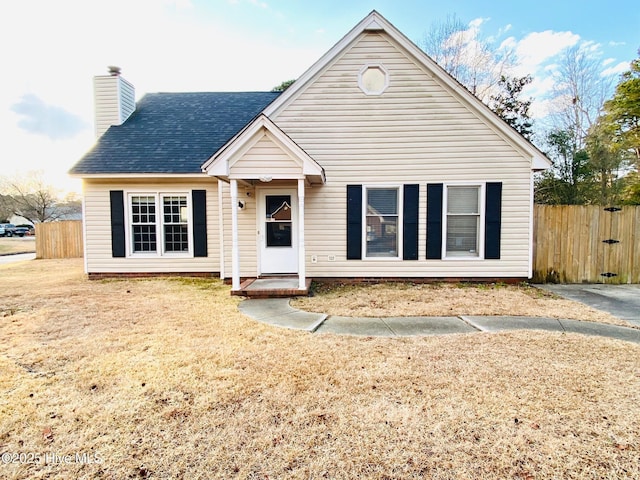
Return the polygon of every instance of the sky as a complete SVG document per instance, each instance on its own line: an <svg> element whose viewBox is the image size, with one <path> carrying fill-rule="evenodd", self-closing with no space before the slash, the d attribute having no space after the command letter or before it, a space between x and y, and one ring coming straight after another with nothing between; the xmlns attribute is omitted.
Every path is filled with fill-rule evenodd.
<svg viewBox="0 0 640 480"><path fill-rule="evenodd" d="M268 91L285 80L297 78L372 10L376 10L418 45L429 28L453 15L469 26L469 34L515 51L514 75L531 74L535 80L528 93L534 98L533 111L537 117L545 116L545 100L553 86L552 75L567 48L582 47L599 63L602 76L613 79L613 86L640 49L640 9L635 0L581 0L538 0L534 2L493 0L406 1L326 0L315 2L295 0L11 0L0 5L0 53L4 67L0 97L0 177L16 178L37 170L62 193L81 190L80 181L69 177L66 172L95 144L93 116L93 76L107 74L107 65L120 66L123 77L135 85L137 100L147 92L210 91Z"/></svg>

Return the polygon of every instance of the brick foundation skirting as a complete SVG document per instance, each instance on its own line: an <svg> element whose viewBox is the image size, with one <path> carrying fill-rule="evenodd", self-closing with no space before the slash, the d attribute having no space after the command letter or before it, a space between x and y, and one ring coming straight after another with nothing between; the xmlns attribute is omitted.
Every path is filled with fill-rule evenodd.
<svg viewBox="0 0 640 480"><path fill-rule="evenodd" d="M168 277L181 277L204 278L219 278L219 272L123 272L119 273L107 272L94 272L88 274L89 280L112 279L116 279L120 278L124 279L131 278L145 278Z"/></svg>

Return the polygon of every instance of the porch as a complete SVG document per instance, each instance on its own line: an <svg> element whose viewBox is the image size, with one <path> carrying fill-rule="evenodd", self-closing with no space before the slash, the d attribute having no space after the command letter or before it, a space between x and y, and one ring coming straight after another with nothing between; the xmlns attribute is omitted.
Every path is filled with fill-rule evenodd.
<svg viewBox="0 0 640 480"><path fill-rule="evenodd" d="M285 297L308 294L310 282L306 278L305 229L305 189L315 185L322 185L326 182L324 169L267 117L261 114L223 149L210 158L202 167L205 173L229 184L230 225L225 225L224 216L220 215L220 225L221 239L225 230L230 227L231 233L231 264L232 294L256 297ZM248 196L254 198L256 203L249 212L238 214L246 207L245 196L239 196L239 187L245 189ZM257 231L255 249L246 247L254 241L246 235L253 230ZM241 278L250 275L257 277L241 284ZM252 267L241 269L241 260ZM221 242L221 257L224 257L224 247ZM244 226L241 233L240 222Z"/></svg>
<svg viewBox="0 0 640 480"><path fill-rule="evenodd" d="M286 298L294 296L308 296L312 279L305 278L305 289L299 289L299 277L291 277L278 277L256 278L250 278L243 281L240 285L239 289L232 289L230 294L238 296L243 296L251 298Z"/></svg>

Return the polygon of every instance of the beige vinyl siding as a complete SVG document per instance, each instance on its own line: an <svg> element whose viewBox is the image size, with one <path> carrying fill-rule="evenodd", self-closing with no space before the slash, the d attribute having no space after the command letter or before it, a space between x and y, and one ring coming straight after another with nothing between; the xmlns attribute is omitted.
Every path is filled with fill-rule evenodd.
<svg viewBox="0 0 640 480"><path fill-rule="evenodd" d="M363 34L340 56L323 70L316 79L273 118L276 124L325 169L327 185L306 190L306 234L307 274L311 277L399 277L527 277L529 272L530 160L491 126L460 96L435 80L421 63L408 55L384 33L370 32ZM476 184L495 181L503 182L501 250L501 260L426 260L426 183L463 183ZM419 261L409 261L382 259L346 261L346 184L395 185L420 184L419 235ZM381 96L366 95L358 88L358 73L365 63L382 64L389 74L389 87ZM317 263L309 262L312 255L319 257Z"/></svg>
<svg viewBox="0 0 640 480"><path fill-rule="evenodd" d="M145 181L135 181L119 179L107 180L95 180L85 179L83 184L85 207L85 254L88 273L131 273L146 272L150 273L173 272L179 273L196 272L219 273L218 208L217 179L209 178L203 180L193 179L181 181L174 180L170 181L151 180ZM127 207L127 192L162 193L176 193L185 192L189 198L193 189L206 189L207 213L207 235L208 257L174 256L169 255L148 257L136 256L117 258L112 257L110 213L110 190L124 190L126 211ZM192 222L188 226L192 235Z"/></svg>
<svg viewBox="0 0 640 480"><path fill-rule="evenodd" d="M240 277L255 277L257 274L257 248L256 211L257 203L254 189L239 185L238 190L238 199L245 202L245 208L238 211L239 257L240 255ZM232 272L232 229L230 184L223 183L223 190L224 241L224 247L225 278L231 278ZM249 191L250 196L246 195Z"/></svg>
<svg viewBox="0 0 640 480"><path fill-rule="evenodd" d="M232 171L231 178L248 179L255 179L265 175L270 176L275 179L282 178L290 178L302 175L302 168L293 158L283 151L281 147L275 143L271 134L264 132L257 143L252 147L239 159L231 165Z"/></svg>

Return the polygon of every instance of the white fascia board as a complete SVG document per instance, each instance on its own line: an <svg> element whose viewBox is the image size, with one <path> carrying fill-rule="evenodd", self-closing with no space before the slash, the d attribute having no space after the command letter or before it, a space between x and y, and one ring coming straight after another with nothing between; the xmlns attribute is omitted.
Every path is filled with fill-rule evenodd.
<svg viewBox="0 0 640 480"><path fill-rule="evenodd" d="M545 170L551 167L551 163L549 159L541 153L533 157L532 162L532 171L538 171Z"/></svg>

